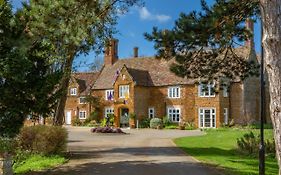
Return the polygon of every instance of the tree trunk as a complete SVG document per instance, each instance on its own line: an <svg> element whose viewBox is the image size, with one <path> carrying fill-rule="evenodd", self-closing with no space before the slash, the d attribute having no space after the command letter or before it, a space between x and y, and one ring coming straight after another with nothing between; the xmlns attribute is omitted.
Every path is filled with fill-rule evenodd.
<svg viewBox="0 0 281 175"><path fill-rule="evenodd" d="M280 16L281 12L281 0L260 0L263 25L264 35L262 41L264 49L264 56L266 69L268 73L269 86L270 96L270 104L271 118L274 130L274 136L276 148L276 156L278 161L279 167L279 175L281 175L281 27L281 20Z"/></svg>
<svg viewBox="0 0 281 175"><path fill-rule="evenodd" d="M60 88L62 91L61 97L60 97L55 114L54 121L54 125L62 125L64 121L65 112L64 111L67 98L67 97L69 82L71 76L72 66L75 54L74 53L69 55L65 63L63 70L63 74L62 78L60 82Z"/></svg>

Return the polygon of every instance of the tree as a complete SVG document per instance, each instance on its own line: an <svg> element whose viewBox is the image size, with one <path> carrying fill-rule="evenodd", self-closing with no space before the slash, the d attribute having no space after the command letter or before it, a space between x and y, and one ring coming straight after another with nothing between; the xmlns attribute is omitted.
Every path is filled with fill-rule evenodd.
<svg viewBox="0 0 281 175"><path fill-rule="evenodd" d="M263 26L264 33L262 41L264 48L264 56L266 68L268 75L270 98L270 104L271 118L274 130L274 137L276 145L276 155L279 165L279 175L281 175L281 89L281 46L280 42L281 38L281 19L280 15L281 11L281 0L275 0L270 1L266 0L246 0L242 1L236 0L216 0L215 4L211 7L207 6L206 2L202 0L202 12L193 12L189 14L181 14L179 19L175 22L175 26L171 31L166 30L162 31L154 28L152 34L145 33L145 36L148 40L153 41L160 57L168 58L175 57L176 62L170 69L180 76L191 78L199 78L205 80L219 79L224 76L232 79L239 76L242 80L248 76L257 74L257 66L242 59L231 49L237 45L236 41L245 41L251 37L251 33L244 28L241 24L248 18L256 16L260 16L263 22Z"/></svg>
<svg viewBox="0 0 281 175"><path fill-rule="evenodd" d="M51 113L57 97L60 92L54 89L60 78L60 72L54 72L50 73L50 66L46 58L48 56L49 46L41 42L30 42L27 35L23 32L24 30L25 22L21 20L22 13L20 10L15 14L12 13L11 6L7 0L0 1L0 51L0 89L1 93L0 100L0 136L14 137L19 131L27 115L33 112L34 113L46 116Z"/></svg>
<svg viewBox="0 0 281 175"><path fill-rule="evenodd" d="M53 64L57 65L62 71L63 75L58 88L62 90L62 95L58 102L55 117L55 124L62 126L68 85L71 74L74 58L80 54L85 54L92 50L99 50L104 45L104 41L114 33L114 26L119 13L128 10L129 7L140 1L141 0L98 0L94 1L80 0L50 0L44 1L30 0L29 5L25 12L29 14L28 23L26 29L35 41L38 40L48 43L53 47L52 54L57 58L53 60Z"/></svg>

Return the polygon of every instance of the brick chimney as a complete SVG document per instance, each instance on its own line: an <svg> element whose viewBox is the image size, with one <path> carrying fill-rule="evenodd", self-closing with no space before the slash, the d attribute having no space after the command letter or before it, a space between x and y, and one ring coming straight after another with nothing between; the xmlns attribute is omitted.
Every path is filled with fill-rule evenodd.
<svg viewBox="0 0 281 175"><path fill-rule="evenodd" d="M104 59L104 64L107 65L113 65L118 59L118 40L116 39L110 39L107 43L105 50Z"/></svg>
<svg viewBox="0 0 281 175"><path fill-rule="evenodd" d="M137 58L138 56L138 47L134 47L133 52L134 50L134 57Z"/></svg>
<svg viewBox="0 0 281 175"><path fill-rule="evenodd" d="M245 26L247 30L248 30L252 33L252 37L245 41L245 44L247 47L254 48L254 23L252 19L248 18L247 18L245 22Z"/></svg>

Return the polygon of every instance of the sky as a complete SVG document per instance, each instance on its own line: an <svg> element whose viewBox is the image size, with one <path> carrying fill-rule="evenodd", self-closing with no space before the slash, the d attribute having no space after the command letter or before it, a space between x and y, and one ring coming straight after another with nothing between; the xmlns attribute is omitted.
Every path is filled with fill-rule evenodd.
<svg viewBox="0 0 281 175"><path fill-rule="evenodd" d="M129 58L133 56L133 47L139 47L139 56L152 56L156 54L156 51L153 46L153 43L146 40L143 35L146 32L151 33L153 27L155 26L161 29L169 29L173 28L175 20L177 20L181 12L188 13L194 10L198 11L201 10L200 0L144 0L145 4L144 7L131 7L129 11L125 14L119 17L117 27L118 33L113 36L119 40L118 51L118 55L120 59L125 58ZM91 52L87 55L82 55L78 56L75 60L75 65L79 67L77 67L77 71L89 71L89 66L87 66L95 60L93 59L99 59L103 58L103 55L97 55L93 52ZM256 52L260 53L260 27L259 23L257 23L254 30ZM15 9L21 6L21 0L12 0ZM207 0L208 5L212 5L215 0Z"/></svg>

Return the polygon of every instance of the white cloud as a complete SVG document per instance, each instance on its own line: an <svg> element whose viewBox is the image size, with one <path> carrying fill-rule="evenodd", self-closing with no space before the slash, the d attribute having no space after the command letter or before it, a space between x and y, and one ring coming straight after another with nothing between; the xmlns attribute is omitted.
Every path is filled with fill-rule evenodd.
<svg viewBox="0 0 281 175"><path fill-rule="evenodd" d="M141 19L144 20L155 20L159 22L165 22L171 19L171 17L167 15L161 14L152 14L151 11L150 13L146 7L143 7L139 9L139 14Z"/></svg>

